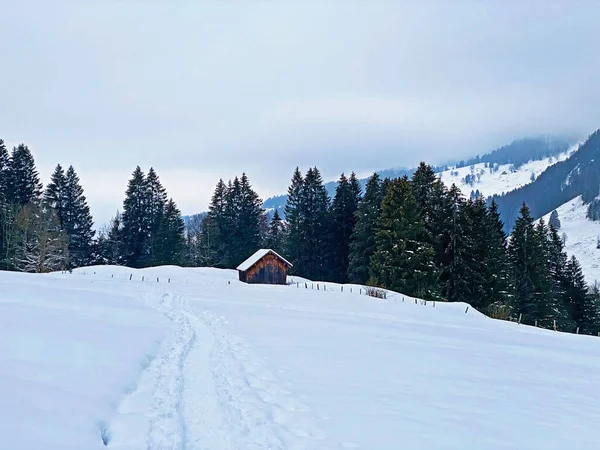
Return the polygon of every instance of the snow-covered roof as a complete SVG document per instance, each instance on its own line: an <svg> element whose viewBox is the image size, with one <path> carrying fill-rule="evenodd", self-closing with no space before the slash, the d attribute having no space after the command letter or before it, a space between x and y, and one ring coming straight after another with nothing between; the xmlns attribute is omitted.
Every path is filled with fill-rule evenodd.
<svg viewBox="0 0 600 450"><path fill-rule="evenodd" d="M271 253L286 263L290 267L294 266L290 262L274 251L270 249L260 249L251 256L237 267L237 270L241 271L245 271L252 267L255 264L262 258L268 254Z"/></svg>

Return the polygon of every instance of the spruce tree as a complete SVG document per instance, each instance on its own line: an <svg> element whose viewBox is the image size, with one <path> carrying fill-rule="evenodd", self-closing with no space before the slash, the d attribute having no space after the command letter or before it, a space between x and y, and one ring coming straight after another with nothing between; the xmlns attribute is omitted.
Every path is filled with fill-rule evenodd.
<svg viewBox="0 0 600 450"><path fill-rule="evenodd" d="M167 201L167 195L156 172L151 166L145 179L145 200L144 217L147 222L146 226L148 230L148 234L144 251L146 258L145 265L155 264L159 261L155 259L154 253L158 234L162 221L163 215Z"/></svg>
<svg viewBox="0 0 600 450"><path fill-rule="evenodd" d="M358 284L366 284L369 278L369 266L371 257L375 250L375 234L381 209L381 204L383 197L383 188L380 176L375 172L369 179L366 186L365 194L359 204L355 215L356 219L356 223L351 238L349 258L348 276L350 282Z"/></svg>
<svg viewBox="0 0 600 450"><path fill-rule="evenodd" d="M288 226L288 231L285 246L285 253L295 266L289 272L295 274L301 274L305 273L304 260L302 252L302 233L304 217L303 214L304 205L303 198L303 191L304 179L298 167L296 167L292 177L290 186L288 188L288 192L287 201L285 207L285 215Z"/></svg>
<svg viewBox="0 0 600 450"><path fill-rule="evenodd" d="M54 209L54 210L62 226L65 214L65 172L62 166L59 163L51 176L50 182L46 187L43 198L45 204Z"/></svg>
<svg viewBox="0 0 600 450"><path fill-rule="evenodd" d="M80 267L92 263L93 242L94 234L92 217L79 177L71 165L65 174L64 187L64 198L63 211L58 216L61 223L61 227L65 232L69 243L70 267Z"/></svg>
<svg viewBox="0 0 600 450"><path fill-rule="evenodd" d="M203 239L207 247L207 259L210 266L223 268L227 266L226 242L227 236L226 198L228 190L226 185L221 178L216 186L209 205L209 209L203 230Z"/></svg>
<svg viewBox="0 0 600 450"><path fill-rule="evenodd" d="M437 290L436 285L437 271L433 260L434 256L433 248L425 240L427 232L416 201L413 195L410 182L405 177L391 182L388 190L382 202L381 214L375 239L376 245L376 252L371 256L370 273L371 277L370 283L401 292L408 295L424 298L437 298Z"/></svg>
<svg viewBox="0 0 600 450"><path fill-rule="evenodd" d="M276 209L270 222L265 242L265 247L273 250L278 253L283 255L285 253L284 249L284 245L286 236L286 228L284 223L279 214L277 209Z"/></svg>
<svg viewBox="0 0 600 450"><path fill-rule="evenodd" d="M561 223L558 214L557 210L553 210L550 216L549 221L549 226L553 227L557 230L559 230L561 226Z"/></svg>
<svg viewBox="0 0 600 450"><path fill-rule="evenodd" d="M337 184L335 196L332 203L330 214L331 214L332 258L330 270L330 279L335 282L340 283L346 283L348 280L348 272L350 245L350 239L355 223L355 215L358 205L358 198L357 193L352 185L343 173Z"/></svg>
<svg viewBox="0 0 600 450"><path fill-rule="evenodd" d="M35 162L33 156L27 146L21 144L17 147L13 148L12 154L9 160L8 168L7 197L7 202L14 205L23 206L31 202L34 202L40 199L42 192L42 185L39 179L39 175L35 166Z"/></svg>
<svg viewBox="0 0 600 450"><path fill-rule="evenodd" d="M173 200L169 199L165 206L164 211L161 215L161 222L156 236L155 247L155 263L161 265L170 265L179 264L182 259L185 241L184 238L185 225L180 212Z"/></svg>
<svg viewBox="0 0 600 450"><path fill-rule="evenodd" d="M10 157L3 140L0 138L0 267L7 268L7 265L1 263L6 260L9 247L9 239L12 221L12 217L10 213L12 209L8 201L8 185L9 179Z"/></svg>
<svg viewBox="0 0 600 450"><path fill-rule="evenodd" d="M329 211L330 201L319 170L315 167L308 170L304 179L301 197L302 207L301 211L302 222L300 247L302 272L300 274L310 279L319 280L327 279L328 271L328 261L331 249L329 237L330 225L330 216Z"/></svg>
<svg viewBox="0 0 600 450"><path fill-rule="evenodd" d="M597 303L593 295L588 290L581 267L574 255L568 261L566 268L567 283L566 294L570 314L575 323L575 327L579 327L579 332L583 334L597 334L600 330L600 317Z"/></svg>
<svg viewBox="0 0 600 450"><path fill-rule="evenodd" d="M129 266L134 267L141 267L147 262L148 256L145 252L149 233L149 229L146 208L146 203L148 196L145 175L138 165L132 174L132 178L129 181L123 206L122 223L122 233L124 256L123 254L124 263Z"/></svg>
<svg viewBox="0 0 600 450"><path fill-rule="evenodd" d="M492 307L497 311L508 308L511 293L510 288L510 282L508 262L506 250L507 238L504 228L504 224L500 216L497 203L493 200L487 212L486 225L486 235L485 239L486 251L484 265L486 271L484 288L485 292L484 296L489 300L488 313Z"/></svg>
<svg viewBox="0 0 600 450"><path fill-rule="evenodd" d="M352 191L354 195L354 200L357 206L359 204L362 199L363 191L360 182L357 177L355 173L356 172L352 172L350 176L348 181L349 181Z"/></svg>
<svg viewBox="0 0 600 450"><path fill-rule="evenodd" d="M264 212L262 208L262 201L259 196L253 189L246 174L243 172L240 182L240 188L239 215L236 221L236 225L240 231L240 240L236 260L233 261L232 267L236 267L260 248L261 240L261 222L263 218Z"/></svg>

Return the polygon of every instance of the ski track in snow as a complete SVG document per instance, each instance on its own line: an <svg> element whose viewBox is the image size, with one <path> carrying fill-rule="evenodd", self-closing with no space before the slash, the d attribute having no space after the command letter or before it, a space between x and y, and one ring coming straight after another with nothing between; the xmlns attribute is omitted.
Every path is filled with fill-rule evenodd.
<svg viewBox="0 0 600 450"><path fill-rule="evenodd" d="M158 292L143 294L144 303L157 309L173 322L176 332L164 341L158 353L145 368L135 388L121 402L112 421L108 422L108 448L119 450L147 449L152 450L290 450L311 449L315 450L345 448L349 444L335 444L327 439L317 425L318 420L307 405L298 400L284 387L262 359L257 356L248 341L228 331L226 319L189 302L184 297Z"/></svg>

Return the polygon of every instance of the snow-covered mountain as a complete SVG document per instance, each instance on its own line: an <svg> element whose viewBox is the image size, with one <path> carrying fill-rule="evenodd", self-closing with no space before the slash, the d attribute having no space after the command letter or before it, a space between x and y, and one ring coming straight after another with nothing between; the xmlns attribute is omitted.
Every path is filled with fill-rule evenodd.
<svg viewBox="0 0 600 450"><path fill-rule="evenodd" d="M512 164L500 164L492 165L485 162L459 168L451 168L440 173L440 177L447 186L454 184L467 196L473 191L477 192L486 197L511 191L532 182L550 166L566 159L582 145L579 143L572 146L565 151L553 156L530 161L517 168Z"/></svg>
<svg viewBox="0 0 600 450"><path fill-rule="evenodd" d="M299 279L289 286L247 285L239 282L235 271L162 267L141 270L106 266L74 270L73 274L36 275L0 272L0 429L3 448L14 450L186 449L237 450L259 449L362 450L433 449L596 449L600 438L600 393L593 375L600 370L600 348L597 337L567 334L490 319L461 303L427 303L390 292L386 300L367 297L359 286L318 284Z"/></svg>
<svg viewBox="0 0 600 450"><path fill-rule="evenodd" d="M600 249L598 248L598 239L600 239L600 222L591 220L586 217L588 206L582 201L582 195L576 198L567 202L556 209L557 210L561 226L559 232L566 235L566 243L565 248L569 256L574 255L579 260L587 282L592 283L596 282L600 283ZM548 223L550 214L546 214L543 219Z"/></svg>

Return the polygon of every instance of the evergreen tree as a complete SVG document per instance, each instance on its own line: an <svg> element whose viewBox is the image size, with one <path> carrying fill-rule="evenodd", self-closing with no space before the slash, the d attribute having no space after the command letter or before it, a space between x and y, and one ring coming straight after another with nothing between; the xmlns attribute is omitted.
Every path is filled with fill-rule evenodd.
<svg viewBox="0 0 600 450"><path fill-rule="evenodd" d="M371 277L370 283L401 292L408 295L429 299L437 297L436 286L437 271L433 262L433 248L424 240L427 232L416 201L413 195L410 182L405 177L391 182L388 190L382 202L381 215L375 239L376 245L376 250L371 259L370 271Z"/></svg>
<svg viewBox="0 0 600 450"><path fill-rule="evenodd" d="M44 203L54 210L61 224L64 220L66 203L65 196L65 172L62 166L58 163L51 177L50 183L46 187L43 198Z"/></svg>
<svg viewBox="0 0 600 450"><path fill-rule="evenodd" d="M161 222L156 236L155 247L155 262L160 265L168 265L179 264L183 255L184 243L184 234L185 226L179 210L173 200L169 199L165 206L164 212L161 216Z"/></svg>
<svg viewBox="0 0 600 450"><path fill-rule="evenodd" d="M330 201L319 170L315 167L307 171L302 188L302 222L300 248L301 258L300 262L303 270L300 274L310 279L319 280L325 279L328 274L328 258L330 250L329 234L330 226L330 218L329 211Z"/></svg>
<svg viewBox="0 0 600 450"><path fill-rule="evenodd" d="M237 249L237 257L233 262L232 267L236 267L260 248L261 240L261 222L263 218L264 212L262 208L262 201L257 193L253 190L247 175L243 172L240 182L240 189L239 212L235 224L239 231L240 240Z"/></svg>
<svg viewBox="0 0 600 450"><path fill-rule="evenodd" d="M358 196L352 183L342 174L338 182L335 195L331 207L332 245L331 280L338 283L346 283L348 280L348 272L350 245L350 238L355 225L355 215L358 205Z"/></svg>
<svg viewBox="0 0 600 450"><path fill-rule="evenodd" d="M284 253L284 246L286 235L286 228L284 223L279 214L277 209L276 209L271 220L265 242L265 247L271 249L280 254Z"/></svg>
<svg viewBox="0 0 600 450"><path fill-rule="evenodd" d="M285 246L285 253L294 265L290 272L294 274L305 274L304 259L302 252L302 233L304 217L303 214L304 205L303 200L303 193L304 179L298 167L296 167L292 177L291 184L288 188L288 195L285 207L285 215L288 226L288 231Z"/></svg>
<svg viewBox="0 0 600 450"><path fill-rule="evenodd" d="M97 242L97 250L96 263L101 264L120 265L124 264L124 258L122 224L121 215L118 210L116 214L111 220L107 226L106 224L100 232Z"/></svg>
<svg viewBox="0 0 600 450"><path fill-rule="evenodd" d="M225 268L228 262L226 251L227 220L226 213L226 198L228 190L226 185L221 178L217 184L209 205L209 211L203 229L203 239L207 247L207 258L210 266Z"/></svg>
<svg viewBox="0 0 600 450"><path fill-rule="evenodd" d="M145 198L144 217L147 223L148 235L146 241L146 247L144 251L146 258L145 264L156 264L158 260L155 257L155 247L158 236L159 229L161 225L167 201L167 195L156 172L151 166L145 179Z"/></svg>
<svg viewBox="0 0 600 450"><path fill-rule="evenodd" d="M61 224L61 229L65 231L68 241L70 260L69 267L80 267L92 263L93 242L94 234L92 217L79 177L71 165L67 170L64 181L64 197L63 211L57 215Z"/></svg>
<svg viewBox="0 0 600 450"><path fill-rule="evenodd" d="M355 173L356 172L352 172L350 176L348 181L349 181L354 197L355 204L358 205L362 199L363 191L360 183Z"/></svg>
<svg viewBox="0 0 600 450"><path fill-rule="evenodd" d="M486 272L485 278L486 282L484 286L485 292L484 297L488 299L489 304L488 309L493 305L496 309L507 307L510 300L510 282L508 262L506 250L506 234L504 231L504 224L501 219L497 203L493 200L487 212L486 225L487 233L485 238L486 250L484 265Z"/></svg>
<svg viewBox="0 0 600 450"><path fill-rule="evenodd" d="M514 296L513 305L515 318L522 315L522 323L533 324L537 321L540 326L548 328L552 327L554 320L566 319L563 315L548 268L550 257L550 248L547 228L541 220L536 228L528 208L524 203L521 208L521 214L515 223L508 250L512 273L512 283L514 287Z"/></svg>
<svg viewBox="0 0 600 450"><path fill-rule="evenodd" d="M549 226L553 227L557 230L559 230L561 226L561 223L559 219L558 212L555 210L553 210L550 216L549 221Z"/></svg>
<svg viewBox="0 0 600 450"><path fill-rule="evenodd" d="M593 296L589 293L580 264L573 255L568 261L566 268L567 283L566 294L567 301L570 314L575 323L575 327L579 327L580 333L589 334L596 334L600 329L600 319L598 305Z"/></svg>
<svg viewBox="0 0 600 450"><path fill-rule="evenodd" d="M11 216L11 207L8 201L8 189L10 162L10 157L3 140L0 138L0 267L8 268L6 264L1 264L7 257L9 246L9 239L11 232L12 217Z"/></svg>
<svg viewBox="0 0 600 450"><path fill-rule="evenodd" d="M383 186L379 175L375 172L367 182L365 195L358 205L356 213L356 223L351 236L349 259L348 275L350 282L358 284L366 284L369 278L369 266L371 257L375 250L375 234L381 209L381 204L383 197Z"/></svg>
<svg viewBox="0 0 600 450"><path fill-rule="evenodd" d="M42 191L42 185L39 179L39 175L36 168L33 156L27 146L21 144L17 147L13 148L12 154L9 160L8 169L7 198L7 202L14 205L23 206L31 202L35 202L41 197Z"/></svg>
<svg viewBox="0 0 600 450"><path fill-rule="evenodd" d="M123 257L125 265L133 267L142 267L147 260L148 255L145 253L147 241L149 234L148 218L146 208L146 203L148 196L145 175L138 165L129 180L123 207L122 224L123 249L124 253Z"/></svg>

